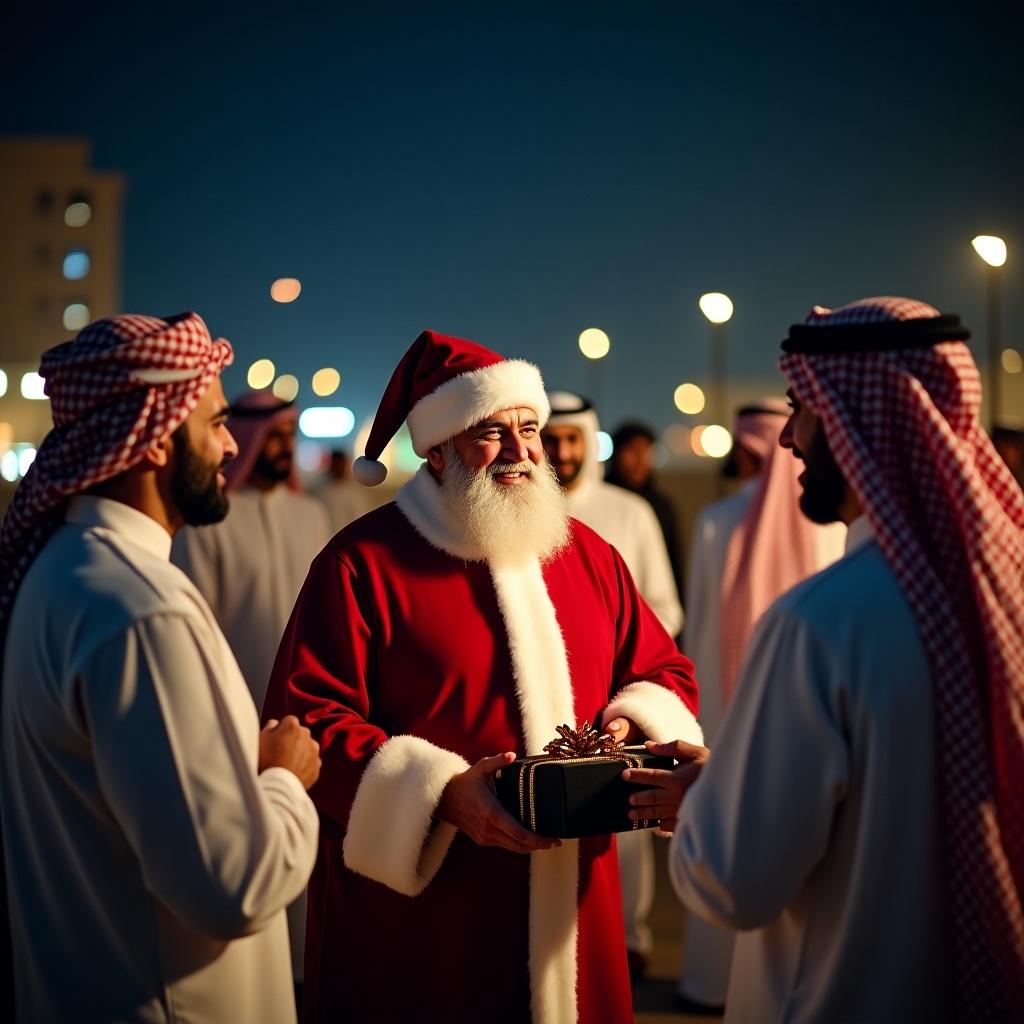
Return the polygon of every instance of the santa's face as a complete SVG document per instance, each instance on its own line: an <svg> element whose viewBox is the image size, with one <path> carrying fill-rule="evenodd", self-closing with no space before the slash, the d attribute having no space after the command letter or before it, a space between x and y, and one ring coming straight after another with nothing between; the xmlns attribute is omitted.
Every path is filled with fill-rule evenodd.
<svg viewBox="0 0 1024 1024"><path fill-rule="evenodd" d="M523 467L523 463L541 464L543 453L537 416L533 410L526 408L514 408L500 411L454 437L453 445L463 464L471 470L488 470L488 477L496 486L513 487L528 485L530 481L529 467Z"/></svg>

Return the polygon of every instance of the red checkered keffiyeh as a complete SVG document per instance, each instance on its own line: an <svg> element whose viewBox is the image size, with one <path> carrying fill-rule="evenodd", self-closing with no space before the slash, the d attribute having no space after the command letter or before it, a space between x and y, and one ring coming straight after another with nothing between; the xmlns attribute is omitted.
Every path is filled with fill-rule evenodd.
<svg viewBox="0 0 1024 1024"><path fill-rule="evenodd" d="M43 354L40 370L51 403L54 426L41 445L31 467L18 488L0 529L0 643L4 635L18 587L35 557L62 519L68 498L127 470L138 462L150 445L173 432L195 407L216 376L233 358L230 344L222 338L214 341L200 315L190 312L167 319L138 315L123 315L96 321L82 330L73 340L58 345Z"/></svg>
<svg viewBox="0 0 1024 1024"><path fill-rule="evenodd" d="M874 297L832 311L815 306L805 324L792 328L780 365L798 397L820 417L833 455L858 499L916 617L934 674L947 873L953 919L957 1020L1024 1020L1024 591L1024 496L980 425L981 381L958 321L919 301ZM898 332L917 332L931 339L901 346ZM823 329L820 338L832 337L831 343L814 344L815 331Z"/></svg>

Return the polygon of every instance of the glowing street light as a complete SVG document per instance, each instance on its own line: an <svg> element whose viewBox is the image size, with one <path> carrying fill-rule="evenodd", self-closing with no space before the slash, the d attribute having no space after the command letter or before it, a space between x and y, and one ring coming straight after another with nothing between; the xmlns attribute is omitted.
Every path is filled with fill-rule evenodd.
<svg viewBox="0 0 1024 1024"><path fill-rule="evenodd" d="M702 295L698 301L699 308L711 325L712 370L711 374L713 398L711 413L716 419L724 421L727 415L725 390L726 386L726 324L732 317L734 310L732 300L724 293L710 292Z"/></svg>
<svg viewBox="0 0 1024 1024"><path fill-rule="evenodd" d="M1000 381L999 377L1001 340L1001 293L1000 268L1006 263L1007 249L1005 241L997 236L979 235L972 239L972 245L978 255L986 265L987 317L987 388L989 400L990 426L997 426L1000 416Z"/></svg>
<svg viewBox="0 0 1024 1024"><path fill-rule="evenodd" d="M584 329L580 334L578 340L580 351L590 362L590 397L599 412L601 408L602 375L601 370L601 362L607 355L610 350L610 339L606 332L596 327Z"/></svg>

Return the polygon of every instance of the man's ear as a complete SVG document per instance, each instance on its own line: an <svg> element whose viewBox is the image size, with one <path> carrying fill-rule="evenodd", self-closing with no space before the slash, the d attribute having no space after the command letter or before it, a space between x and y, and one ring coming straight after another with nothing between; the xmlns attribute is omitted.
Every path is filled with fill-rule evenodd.
<svg viewBox="0 0 1024 1024"><path fill-rule="evenodd" d="M162 468L169 464L173 447L173 437L169 435L150 445L146 450L142 459L142 463L154 468Z"/></svg>
<svg viewBox="0 0 1024 1024"><path fill-rule="evenodd" d="M428 449L427 454L427 460L430 467L435 473L439 473L444 470L445 462L445 457L441 446L437 445Z"/></svg>

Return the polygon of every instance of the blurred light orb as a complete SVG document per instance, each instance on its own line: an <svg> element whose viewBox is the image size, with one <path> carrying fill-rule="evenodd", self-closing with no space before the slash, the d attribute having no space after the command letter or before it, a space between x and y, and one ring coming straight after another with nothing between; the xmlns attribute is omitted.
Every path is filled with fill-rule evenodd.
<svg viewBox="0 0 1024 1024"><path fill-rule="evenodd" d="M705 396L703 390L698 386L692 383L683 383L676 388L674 394L674 404L683 414L694 415L700 413L705 407Z"/></svg>
<svg viewBox="0 0 1024 1024"><path fill-rule="evenodd" d="M247 373L247 383L250 388L258 390L268 387L274 380L276 369L274 364L270 359L262 358L251 364Z"/></svg>
<svg viewBox="0 0 1024 1024"><path fill-rule="evenodd" d="M1024 370L1024 359L1018 350L1012 348L1008 348L1003 350L1001 357L1002 368L1008 374L1014 375L1019 374Z"/></svg>
<svg viewBox="0 0 1024 1024"><path fill-rule="evenodd" d="M702 445L701 438L705 429L705 425L696 425L689 433L688 439L691 450L697 456L702 458L708 456Z"/></svg>
<svg viewBox="0 0 1024 1024"><path fill-rule="evenodd" d="M9 448L0 459L0 475L7 482L12 483L17 481L19 473L18 456L16 452L13 448Z"/></svg>
<svg viewBox="0 0 1024 1024"><path fill-rule="evenodd" d="M681 424L672 424L663 432L663 439L666 446L671 452L677 455L685 455L691 451L690 442L690 430Z"/></svg>
<svg viewBox="0 0 1024 1024"><path fill-rule="evenodd" d="M283 401L288 402L293 401L296 397L299 391L299 381L293 374L285 374L278 377L275 381L272 388L272 392L275 396Z"/></svg>
<svg viewBox="0 0 1024 1024"><path fill-rule="evenodd" d="M30 400L45 400L47 397L44 390L45 386L44 378L35 372L28 372L22 375L20 390L23 397Z"/></svg>
<svg viewBox="0 0 1024 1024"><path fill-rule="evenodd" d="M18 470L21 477L25 476L35 459L37 451L34 446L29 445L22 448L18 455Z"/></svg>
<svg viewBox="0 0 1024 1024"><path fill-rule="evenodd" d="M68 330L80 330L88 324L90 319L90 312L88 306L83 303L71 303L65 307L62 317L63 327Z"/></svg>
<svg viewBox="0 0 1024 1024"><path fill-rule="evenodd" d="M299 280L295 278L281 278L274 281L271 286L270 293L273 300L279 303L289 303L294 301L298 298L301 291L301 284Z"/></svg>
<svg viewBox="0 0 1024 1024"><path fill-rule="evenodd" d="M6 394L8 385L8 378L6 372L0 369L0 398Z"/></svg>
<svg viewBox="0 0 1024 1024"><path fill-rule="evenodd" d="M702 447L707 455L712 458L721 458L728 454L732 447L732 438L730 432L723 426L716 424L706 426L701 434L700 441Z"/></svg>
<svg viewBox="0 0 1024 1024"><path fill-rule="evenodd" d="M972 239L972 246L984 262L993 267L999 267L1005 264L1007 257L1007 249L1005 241L998 236L980 235Z"/></svg>
<svg viewBox="0 0 1024 1024"><path fill-rule="evenodd" d="M355 422L354 415L351 410L345 407L323 407L306 408L299 416L299 429L306 438L340 438L348 436L354 428Z"/></svg>
<svg viewBox="0 0 1024 1024"><path fill-rule="evenodd" d="M610 339L604 331L598 328L586 328L579 336L578 342L581 353L588 359L597 360L606 356L610 349Z"/></svg>
<svg viewBox="0 0 1024 1024"><path fill-rule="evenodd" d="M87 202L81 201L70 203L66 208L64 214L64 221L66 226L75 228L84 226L90 222L92 213L90 205Z"/></svg>
<svg viewBox="0 0 1024 1024"><path fill-rule="evenodd" d="M325 367L315 372L312 379L312 390L318 397L326 397L337 391L340 385L341 379L340 373L335 368Z"/></svg>
<svg viewBox="0 0 1024 1024"><path fill-rule="evenodd" d="M709 321L714 324L724 324L732 317L734 310L732 301L726 294L718 292L710 292L702 295L698 301L700 310Z"/></svg>
<svg viewBox="0 0 1024 1024"><path fill-rule="evenodd" d="M302 440L296 447L296 460L301 470L311 474L318 472L324 464L328 449L320 443L310 440Z"/></svg>
<svg viewBox="0 0 1024 1024"><path fill-rule="evenodd" d="M68 280L81 280L88 276L91 266L90 257L85 250L75 249L67 252L63 261L62 270L64 278Z"/></svg>
<svg viewBox="0 0 1024 1024"><path fill-rule="evenodd" d="M611 437L607 432L598 430L596 435L598 444L597 458L599 462L605 462L612 456L614 449L614 445Z"/></svg>

